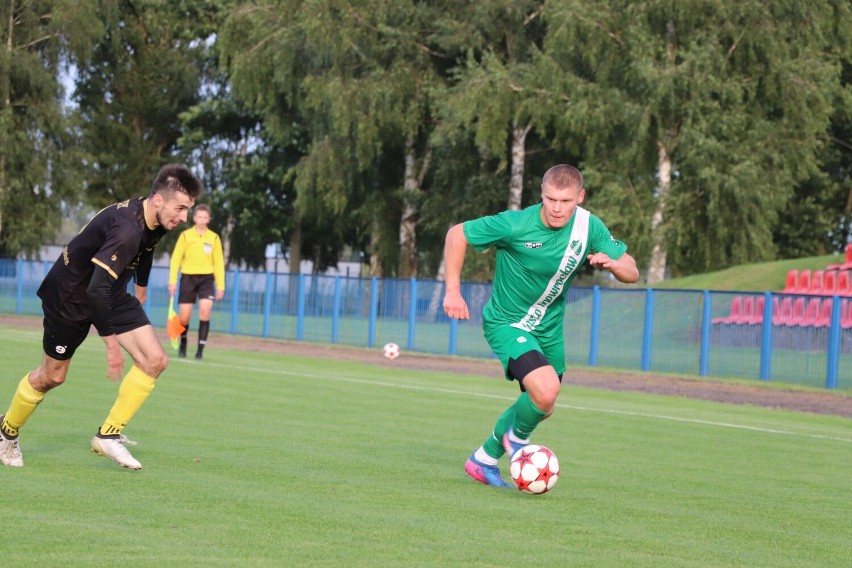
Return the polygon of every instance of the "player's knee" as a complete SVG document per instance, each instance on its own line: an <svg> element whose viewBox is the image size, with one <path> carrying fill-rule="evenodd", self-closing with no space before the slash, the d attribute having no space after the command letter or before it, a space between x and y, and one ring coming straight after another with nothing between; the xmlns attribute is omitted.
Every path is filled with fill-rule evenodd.
<svg viewBox="0 0 852 568"><path fill-rule="evenodd" d="M540 409L548 413L548 417L552 413L559 391L560 384L555 381L545 381L539 380L536 385L536 388L528 390L533 403Z"/></svg>
<svg viewBox="0 0 852 568"><path fill-rule="evenodd" d="M148 355L143 362L137 362L137 366L145 373L154 378L158 377L167 367L169 360L168 356L164 351L160 351L159 353Z"/></svg>
<svg viewBox="0 0 852 568"><path fill-rule="evenodd" d="M558 394L559 390L558 388L554 389L555 388L546 387L540 391L539 395L539 399L541 403L540 409L546 410L550 413L552 413Z"/></svg>
<svg viewBox="0 0 852 568"><path fill-rule="evenodd" d="M157 356L153 362L153 371L152 376L156 377L160 374L167 368L169 361L169 357L165 352L161 352L158 357Z"/></svg>
<svg viewBox="0 0 852 568"><path fill-rule="evenodd" d="M35 380L32 380L33 378L31 373L31 383L35 383L35 389L44 392L62 385L65 381L66 373L60 371L49 373L43 371L36 376Z"/></svg>

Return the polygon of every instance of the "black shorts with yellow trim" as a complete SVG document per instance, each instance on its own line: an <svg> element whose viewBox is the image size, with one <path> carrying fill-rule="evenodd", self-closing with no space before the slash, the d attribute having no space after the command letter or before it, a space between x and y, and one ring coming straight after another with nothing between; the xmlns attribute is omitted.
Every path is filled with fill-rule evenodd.
<svg viewBox="0 0 852 568"><path fill-rule="evenodd" d="M72 322L56 316L43 304L44 317L43 324L43 345L44 353L52 358L59 360L68 360L72 358L76 350L88 336L92 325L91 320ZM121 334L151 324L142 306L134 295L127 294L122 296L111 305L111 315L114 334Z"/></svg>

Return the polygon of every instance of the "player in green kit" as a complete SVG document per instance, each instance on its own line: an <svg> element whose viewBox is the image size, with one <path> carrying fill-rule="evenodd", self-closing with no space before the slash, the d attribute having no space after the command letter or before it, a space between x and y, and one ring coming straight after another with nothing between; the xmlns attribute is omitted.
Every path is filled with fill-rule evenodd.
<svg viewBox="0 0 852 568"><path fill-rule="evenodd" d="M465 471L480 483L493 486L507 486L496 464L505 452L513 453L526 444L537 425L552 413L565 369L565 357L563 332L564 304L563 294L584 262L610 272L622 283L636 283L639 277L637 266L624 243L613 238L602 221L581 207L585 194L581 172L571 166L558 164L547 171L541 181L542 203L519 211L512 210L455 225L448 232L445 245L446 291L443 306L448 317L469 320L468 307L460 292L461 271L468 243L479 252L494 247L496 251L496 265L491 298L483 311L484 336L500 359L507 379L518 381L522 395L498 418L492 433L481 446L471 454L465 465Z"/></svg>

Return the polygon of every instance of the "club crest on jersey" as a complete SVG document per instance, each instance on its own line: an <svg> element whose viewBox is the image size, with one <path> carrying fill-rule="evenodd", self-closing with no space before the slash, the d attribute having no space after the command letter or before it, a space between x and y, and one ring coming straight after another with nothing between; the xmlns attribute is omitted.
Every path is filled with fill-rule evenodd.
<svg viewBox="0 0 852 568"><path fill-rule="evenodd" d="M582 244L578 241L580 240L575 239L570 243L570 247L574 252L574 253L578 255L581 254L582 250Z"/></svg>
<svg viewBox="0 0 852 568"><path fill-rule="evenodd" d="M538 242L527 242L524 244L525 248L532 249L542 248L542 243Z"/></svg>

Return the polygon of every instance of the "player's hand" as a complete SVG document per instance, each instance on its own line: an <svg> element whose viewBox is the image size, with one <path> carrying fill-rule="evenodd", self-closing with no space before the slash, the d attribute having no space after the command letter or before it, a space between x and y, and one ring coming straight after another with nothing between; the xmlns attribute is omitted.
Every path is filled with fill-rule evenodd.
<svg viewBox="0 0 852 568"><path fill-rule="evenodd" d="M625 253L617 260L614 260L604 253L600 252L587 257L589 263L594 267L608 271L619 281L625 283L636 283L640 275L635 260L629 254Z"/></svg>
<svg viewBox="0 0 852 568"><path fill-rule="evenodd" d="M124 373L124 356L117 339L115 335L103 337L106 345L107 369L107 376L111 381L116 382L121 379Z"/></svg>
<svg viewBox="0 0 852 568"><path fill-rule="evenodd" d="M470 319L468 306L459 292L453 293L448 292L444 297L443 308L448 317L461 320L468 320Z"/></svg>
<svg viewBox="0 0 852 568"><path fill-rule="evenodd" d="M215 299L216 301L220 301L223 299L225 292L224 290L218 290L217 288L215 295Z"/></svg>
<svg viewBox="0 0 852 568"><path fill-rule="evenodd" d="M609 270L613 268L616 262L610 258L607 254L599 252L599 253L592 254L587 256L587 259L590 265L596 268L607 270Z"/></svg>
<svg viewBox="0 0 852 568"><path fill-rule="evenodd" d="M176 284L169 284L168 286L168 290L169 296L174 296L176 292L176 288L177 288Z"/></svg>

